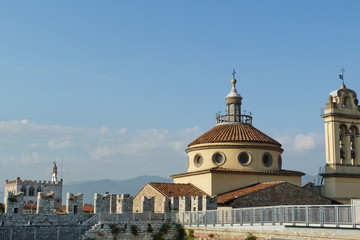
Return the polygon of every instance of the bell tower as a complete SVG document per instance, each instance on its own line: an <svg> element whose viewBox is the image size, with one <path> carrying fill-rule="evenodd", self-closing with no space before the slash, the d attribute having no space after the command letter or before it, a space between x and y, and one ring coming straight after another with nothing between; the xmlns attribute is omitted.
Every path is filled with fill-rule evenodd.
<svg viewBox="0 0 360 240"><path fill-rule="evenodd" d="M342 81L341 88L330 93L324 112L321 116L324 120L325 132L326 156L326 165L322 174L324 181L324 190L323 194L328 197L343 203L350 203L350 199L355 198L360 198L360 193L359 189L360 183L360 137L359 133L360 123L360 106L359 106L356 92L347 88ZM338 76L343 81L343 74Z"/></svg>

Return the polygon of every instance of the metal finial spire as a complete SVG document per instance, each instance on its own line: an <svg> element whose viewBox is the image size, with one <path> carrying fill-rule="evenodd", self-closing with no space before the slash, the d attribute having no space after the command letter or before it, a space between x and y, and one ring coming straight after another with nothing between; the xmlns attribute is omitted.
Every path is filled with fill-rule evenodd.
<svg viewBox="0 0 360 240"><path fill-rule="evenodd" d="M232 74L233 75L233 79L235 79L236 72L234 68Z"/></svg>
<svg viewBox="0 0 360 240"><path fill-rule="evenodd" d="M341 74L339 74L339 78L344 82L344 75L345 69L343 68L339 71L341 71Z"/></svg>
<svg viewBox="0 0 360 240"><path fill-rule="evenodd" d="M343 68L339 71L341 71L341 74L339 74L339 77L342 81L342 88L346 88L344 82L344 75L345 69Z"/></svg>

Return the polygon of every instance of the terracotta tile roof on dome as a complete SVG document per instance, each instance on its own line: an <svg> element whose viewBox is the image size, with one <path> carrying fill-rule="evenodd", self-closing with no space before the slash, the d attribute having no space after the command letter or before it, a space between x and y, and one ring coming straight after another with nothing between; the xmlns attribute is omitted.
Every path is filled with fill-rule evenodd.
<svg viewBox="0 0 360 240"><path fill-rule="evenodd" d="M193 145L206 143L227 142L252 142L269 143L277 145L281 148L281 144L272 138L268 136L262 132L251 125L247 124L220 124L203 134L188 145L189 147Z"/></svg>
<svg viewBox="0 0 360 240"><path fill-rule="evenodd" d="M225 203L236 198L247 195L251 193L266 189L277 185L283 184L286 182L284 181L278 181L274 182L259 183L252 185L248 186L218 195L217 202L220 203Z"/></svg>
<svg viewBox="0 0 360 240"><path fill-rule="evenodd" d="M179 183L162 183L150 182L149 185L151 186L159 192L166 197L170 197L191 196L201 196L208 195L200 189L189 183L185 184Z"/></svg>

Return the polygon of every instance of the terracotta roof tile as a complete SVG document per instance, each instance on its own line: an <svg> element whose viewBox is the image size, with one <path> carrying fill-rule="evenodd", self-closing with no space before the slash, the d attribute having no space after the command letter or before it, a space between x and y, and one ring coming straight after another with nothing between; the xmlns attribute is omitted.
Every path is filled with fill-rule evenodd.
<svg viewBox="0 0 360 240"><path fill-rule="evenodd" d="M198 188L193 185L189 183L188 184L176 183L163 183L149 182L151 183L147 183L154 188L162 194L167 197L171 197L190 196L200 196L207 195L207 194Z"/></svg>
<svg viewBox="0 0 360 240"><path fill-rule="evenodd" d="M272 138L268 136L262 132L251 125L247 124L221 124L216 126L199 137L192 142L188 145L189 147L193 145L206 143L227 142L252 142L269 143L277 145L281 148L281 144Z"/></svg>
<svg viewBox="0 0 360 240"><path fill-rule="evenodd" d="M94 212L94 206L90 204L83 204L83 208L82 206L83 212L87 212L92 213ZM62 212L66 212L66 205L61 205L61 210Z"/></svg>
<svg viewBox="0 0 360 240"><path fill-rule="evenodd" d="M88 212L93 213L94 211L94 206L90 204L83 204L83 208L82 206L83 212Z"/></svg>
<svg viewBox="0 0 360 240"><path fill-rule="evenodd" d="M275 181L277 182L273 182L259 183L245 187L228 192L221 194L218 195L217 202L220 203L225 203L233 199L250 194L251 193L266 189L277 185L283 184L286 182L284 181Z"/></svg>

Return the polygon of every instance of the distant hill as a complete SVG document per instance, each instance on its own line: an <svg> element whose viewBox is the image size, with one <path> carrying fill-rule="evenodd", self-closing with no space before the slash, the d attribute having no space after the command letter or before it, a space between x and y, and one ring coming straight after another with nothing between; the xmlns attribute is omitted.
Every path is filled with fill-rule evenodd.
<svg viewBox="0 0 360 240"><path fill-rule="evenodd" d="M165 178L157 176L149 176L146 175L124 180L112 180L108 179L100 180L89 181L64 183L63 192L63 204L67 203L66 202L66 193L84 193L84 202L93 204L94 198L94 193L104 194L106 192L113 194L128 194L133 195L137 194L142 187L149 182L172 182L172 178Z"/></svg>

